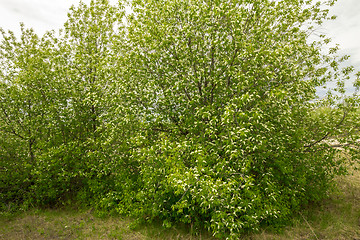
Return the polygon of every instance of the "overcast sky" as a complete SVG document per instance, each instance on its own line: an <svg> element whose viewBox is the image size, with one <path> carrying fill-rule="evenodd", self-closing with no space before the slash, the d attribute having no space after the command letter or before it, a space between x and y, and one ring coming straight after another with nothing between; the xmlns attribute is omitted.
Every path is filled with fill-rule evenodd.
<svg viewBox="0 0 360 240"><path fill-rule="evenodd" d="M33 27L38 34L43 34L47 30L60 29L67 18L67 13L70 6L79 2L78 0L0 0L0 27L6 30L9 29L19 34L19 22L24 22L26 27ZM337 20L326 24L320 29L322 32L333 38L333 43L340 43L341 53L352 55L351 56L350 63L355 66L357 70L360 70L360 0L339 0L330 12L338 16ZM110 0L111 3L116 4L117 0ZM88 4L91 0L84 0Z"/></svg>
<svg viewBox="0 0 360 240"><path fill-rule="evenodd" d="M341 48L344 53L351 55L351 60L353 64L360 68L360 0L339 0L336 4L331 10L331 15L337 15L337 19L328 23L324 25L324 32L333 39L333 43L339 43Z"/></svg>

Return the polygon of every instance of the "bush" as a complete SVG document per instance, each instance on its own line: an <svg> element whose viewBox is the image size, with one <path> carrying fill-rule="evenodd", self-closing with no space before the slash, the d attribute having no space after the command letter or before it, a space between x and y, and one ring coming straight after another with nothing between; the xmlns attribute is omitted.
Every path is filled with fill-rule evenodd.
<svg viewBox="0 0 360 240"><path fill-rule="evenodd" d="M342 173L344 159L337 158L335 150L321 140L337 134L342 122L342 114L314 116L313 109L330 104L340 113L348 111L332 94L322 101L316 99L316 88L332 80L339 80L338 86L351 73L352 67L340 72L336 62L341 61L336 55L336 49L331 50L330 55L323 55L321 47L329 41L321 37L318 42L309 43L308 33L327 17L327 10L316 4L300 1L150 1L134 1L132 6L134 13L129 17L127 42L124 46L124 56L118 63L126 65L125 84L134 107L142 110L141 121L144 125L141 140L142 144L133 156L139 163L139 174L140 182L137 194L133 199L134 213L148 219L161 218L166 226L179 221L207 228L219 237L238 239L238 234L268 224L276 225L284 222L304 204L325 198L335 176Z"/></svg>
<svg viewBox="0 0 360 240"><path fill-rule="evenodd" d="M356 157L358 119L355 111L358 101L355 97L344 98L344 80L351 78L352 67L340 68L339 64L348 58L336 56L337 48L330 48L329 55L323 52L329 41L322 35L315 42L307 38L317 25L328 18L326 6L332 5L333 1L312 2L299 0L229 0L225 1L203 0L135 0L131 2L132 12L125 15L121 1L118 7L110 6L107 0L99 0L71 8L64 30L58 38L51 32L40 38L31 30L26 30L22 25L22 36L18 41L14 34L2 31L0 96L0 170L1 210L5 210L11 202L31 206L51 206L72 203L97 209L101 214L113 212L134 216L140 221L161 220L166 228L179 222L189 224L197 229L206 228L219 238L238 239L241 233L256 230L265 225L281 226L305 204L325 198L331 188L334 177L346 172L345 155L330 146L332 137L336 137L352 157ZM316 96L317 88L336 80L338 94L330 93L321 100Z"/></svg>

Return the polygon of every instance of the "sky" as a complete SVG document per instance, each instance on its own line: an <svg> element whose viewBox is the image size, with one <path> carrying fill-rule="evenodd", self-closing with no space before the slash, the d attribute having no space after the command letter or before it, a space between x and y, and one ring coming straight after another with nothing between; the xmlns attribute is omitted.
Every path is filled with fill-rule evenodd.
<svg viewBox="0 0 360 240"><path fill-rule="evenodd" d="M79 0L0 0L0 27L6 30L9 29L16 33L20 32L19 22L24 22L26 27L33 28L38 34L42 34L49 30L57 30L62 27L67 18L68 9L73 5L78 5ZM115 4L118 2L115 0L110 0L111 4ZM90 0L82 0L86 3L90 3Z"/></svg>
<svg viewBox="0 0 360 240"><path fill-rule="evenodd" d="M330 14L337 16L337 20L329 22L324 25L323 29L326 34L333 39L333 42L340 44L340 49L341 47L343 53L351 55L352 64L360 68L360 0L338 0L335 6L331 9Z"/></svg>
<svg viewBox="0 0 360 240"><path fill-rule="evenodd" d="M9 29L16 33L20 32L19 22L24 22L26 27L31 27L40 35L44 33L48 30L57 30L62 27L67 18L67 13L72 4L78 5L79 0L0 0L0 26L5 30ZM329 22L323 25L319 31L326 34L333 39L333 43L339 43L342 54L347 54L351 56L349 63L355 66L356 70L360 72L360 0L338 0L330 13L337 16L337 20ZM111 3L116 4L118 0L110 0ZM91 0L82 0L87 4Z"/></svg>

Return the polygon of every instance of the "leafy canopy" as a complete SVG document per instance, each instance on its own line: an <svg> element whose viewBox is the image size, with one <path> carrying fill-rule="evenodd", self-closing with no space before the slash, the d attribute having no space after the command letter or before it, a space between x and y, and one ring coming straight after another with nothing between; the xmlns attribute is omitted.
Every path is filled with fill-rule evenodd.
<svg viewBox="0 0 360 240"><path fill-rule="evenodd" d="M8 209L12 201L23 206L65 204L73 201L92 206L103 213L111 211L134 216L141 220L161 220L166 227L179 222L190 224L197 229L206 228L219 238L238 239L241 233L268 225L281 226L297 211L309 202L324 199L331 188L334 177L345 172L346 156L330 145L334 137L351 157L356 157L357 132L356 97L344 97L344 81L352 77L353 67L340 68L347 57L337 56L338 47L325 49L330 40L321 35L315 42L309 38L318 25L328 18L328 8L336 1L270 0L150 0L119 2L118 6L111 6L107 0L92 0L89 6L83 3L70 9L67 22L58 36L51 32L40 38L31 30L23 29L19 40L11 33L2 32L0 90L0 131L1 189L2 209ZM328 94L323 100L317 97L317 88L336 81L338 94Z"/></svg>

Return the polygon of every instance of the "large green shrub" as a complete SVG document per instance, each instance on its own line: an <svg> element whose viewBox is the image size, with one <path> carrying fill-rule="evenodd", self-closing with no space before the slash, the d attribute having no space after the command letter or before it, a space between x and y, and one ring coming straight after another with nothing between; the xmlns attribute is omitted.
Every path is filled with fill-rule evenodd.
<svg viewBox="0 0 360 240"><path fill-rule="evenodd" d="M14 34L2 32L3 37L0 47L0 191L0 212L11 208L13 203L28 206L51 206L75 201L79 204L92 207L104 212L116 212L137 217L141 221L161 220L166 227L181 222L198 228L206 228L219 238L238 239L241 233L267 225L280 226L305 204L325 198L331 189L333 177L345 172L345 156L332 146L335 137L351 156L356 157L358 119L355 109L358 99L344 96L344 81L350 78L353 67L341 69L338 65L348 58L336 56L337 47L326 50L329 40L321 35L316 42L308 38L318 24L327 19L327 7L335 1L268 0L132 0L126 15L121 1L118 7L110 6L107 0L100 0L70 8L68 20L59 36L49 32L40 39L34 32L23 27L20 40ZM338 95L328 94L322 101L316 97L317 88L336 81Z"/></svg>
<svg viewBox="0 0 360 240"><path fill-rule="evenodd" d="M142 145L133 156L139 163L139 174L141 181L137 195L132 200L139 211L131 211L136 214L163 219L165 225L179 221L209 228L218 237L238 238L238 234L249 229L255 229L264 224L274 224L284 221L302 205L325 197L335 175L341 173L342 159L336 158L336 151L320 140L333 134L335 129L341 125L341 118L328 116L328 121L313 118L312 111L322 104L316 101L316 88L332 80L337 81L341 93L341 82L351 73L352 67L340 72L337 64L336 49L330 50L330 54L323 54L323 47L329 41L321 36L318 42L311 42L308 37L313 28L327 18L327 11L322 4L302 1L236 1L195 1L150 0L132 2L133 14L129 15L127 42L128 49L119 63L126 65L125 82L134 105L140 108L145 130L141 135Z"/></svg>

